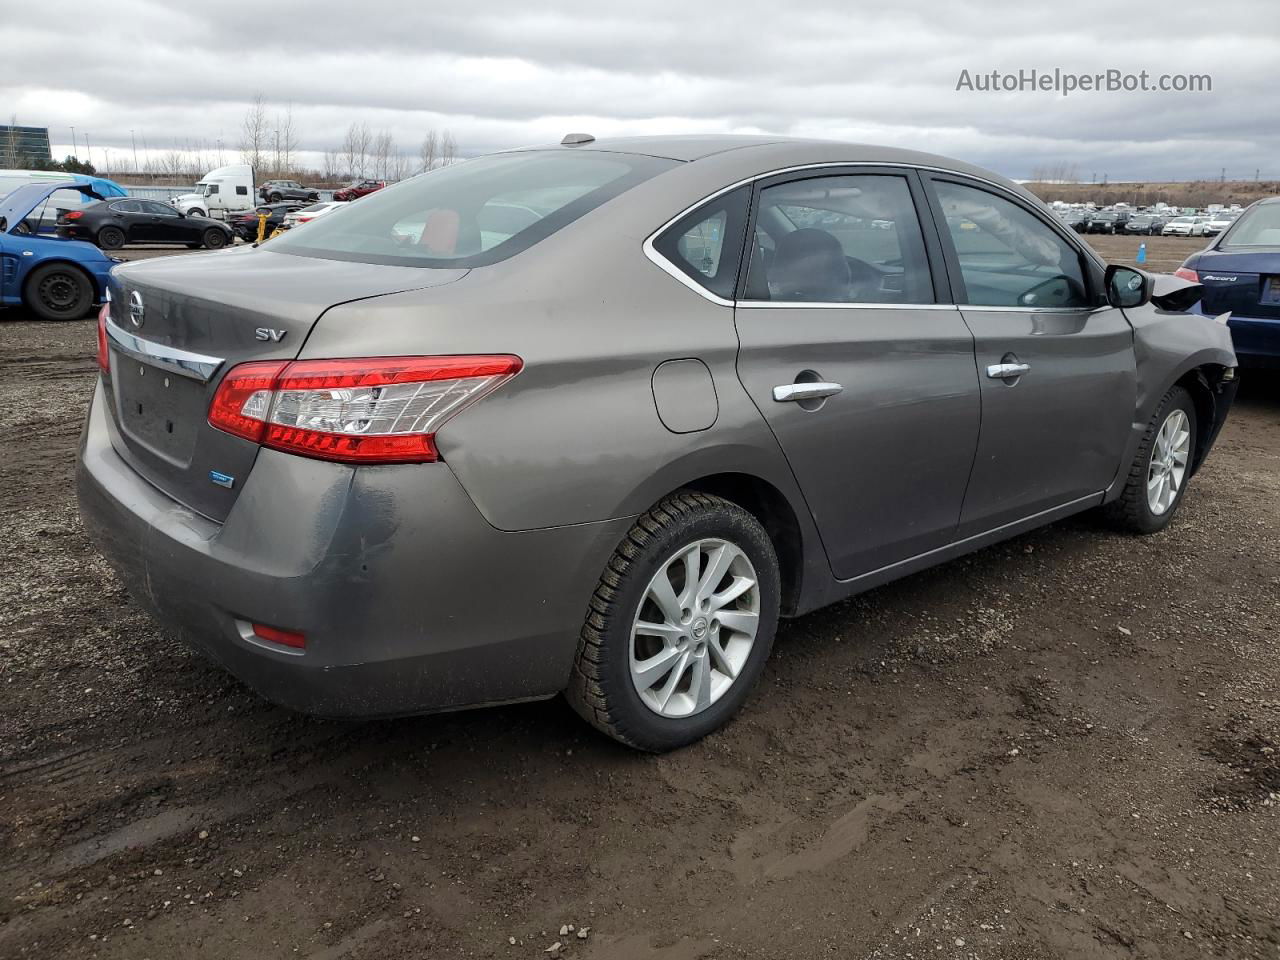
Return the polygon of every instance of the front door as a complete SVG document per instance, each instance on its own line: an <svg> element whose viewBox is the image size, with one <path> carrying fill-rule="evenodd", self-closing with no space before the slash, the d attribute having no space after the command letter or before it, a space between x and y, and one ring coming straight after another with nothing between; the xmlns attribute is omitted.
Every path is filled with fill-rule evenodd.
<svg viewBox="0 0 1280 960"><path fill-rule="evenodd" d="M954 537L979 433L979 397L972 337L958 310L948 303L937 236L922 230L918 211L926 209L920 182L913 171L846 168L780 176L758 184L747 277L735 313L740 342L738 375L785 452L818 527L835 576L848 579L944 545Z"/></svg>
<svg viewBox="0 0 1280 960"><path fill-rule="evenodd" d="M148 239L159 242L171 242L192 240L184 220L174 208L158 201L142 200L143 220L147 225Z"/></svg>
<svg viewBox="0 0 1280 960"><path fill-rule="evenodd" d="M959 531L962 538L1101 493L1115 478L1129 433L1136 395L1136 372L1132 329L1120 310L1106 306L1088 259L1065 230L1059 230L1031 206L978 185L939 175L927 179L951 269L951 286L966 323L974 335L982 402L982 431Z"/></svg>

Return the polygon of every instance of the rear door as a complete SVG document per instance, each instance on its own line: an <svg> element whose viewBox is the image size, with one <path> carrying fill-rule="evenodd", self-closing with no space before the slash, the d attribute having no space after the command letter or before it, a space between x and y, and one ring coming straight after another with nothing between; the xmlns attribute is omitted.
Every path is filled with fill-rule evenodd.
<svg viewBox="0 0 1280 960"><path fill-rule="evenodd" d="M926 178L949 266L951 288L975 340L982 405L982 431L959 531L962 538L1102 492L1116 476L1131 426L1136 400L1136 371L1132 330L1122 312L1101 300L1099 272L1070 234L1023 200L992 185L937 174Z"/></svg>
<svg viewBox="0 0 1280 960"><path fill-rule="evenodd" d="M922 227L923 194L917 174L897 168L854 167L818 170L764 180L757 184L747 272L735 313L740 342L739 377L784 450L819 529L835 576L845 580L946 544L956 529L978 437L979 408L972 335L948 297L937 237Z"/></svg>

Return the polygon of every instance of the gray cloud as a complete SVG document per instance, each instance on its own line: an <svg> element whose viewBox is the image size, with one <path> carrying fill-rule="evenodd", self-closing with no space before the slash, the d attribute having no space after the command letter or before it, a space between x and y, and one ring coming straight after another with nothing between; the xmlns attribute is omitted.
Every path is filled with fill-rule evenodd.
<svg viewBox="0 0 1280 960"><path fill-rule="evenodd" d="M671 132L764 132L883 142L958 156L1020 178L1044 163L1074 163L1081 174L1123 179L1227 175L1280 177L1280 108L1273 92L1280 36L1267 5L1243 0L1123 8L1094 0L1064 4L917 2L868 9L818 0L793 11L778 3L656 0L624 4L555 0L540 8L514 0L444 5L368 0L359 4L225 0L199 7L143 0L121 0L82 23L47 15L26 0L0 0L7 62L0 80L0 104L22 122L50 126L55 144L69 144L71 125L91 136L96 160L130 149L130 130L155 150L186 141L222 142L230 160L247 102L260 90L274 109L291 103L304 150L315 154L335 146L353 119L391 130L404 150L412 153L426 128L449 128L466 154L555 139L568 129L591 129L596 135ZM1057 68L1074 72L1209 73L1214 83L1210 93L979 93L954 90L959 73Z"/></svg>

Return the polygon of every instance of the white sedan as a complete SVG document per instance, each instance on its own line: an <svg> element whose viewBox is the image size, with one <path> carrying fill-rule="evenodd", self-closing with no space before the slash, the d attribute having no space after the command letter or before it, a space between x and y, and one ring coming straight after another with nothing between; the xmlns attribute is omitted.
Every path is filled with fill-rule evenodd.
<svg viewBox="0 0 1280 960"><path fill-rule="evenodd" d="M1162 231L1162 235L1203 236L1205 232L1206 218L1187 216L1181 216L1175 218L1165 225Z"/></svg>
<svg viewBox="0 0 1280 960"><path fill-rule="evenodd" d="M284 227L288 229L308 222L346 205L335 201L326 201L317 203L289 212L283 222Z"/></svg>

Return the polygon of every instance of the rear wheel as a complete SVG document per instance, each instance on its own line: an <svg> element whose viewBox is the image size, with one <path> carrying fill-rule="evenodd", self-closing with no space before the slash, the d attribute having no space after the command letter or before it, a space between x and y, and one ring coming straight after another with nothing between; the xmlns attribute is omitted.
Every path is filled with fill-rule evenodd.
<svg viewBox="0 0 1280 960"><path fill-rule="evenodd" d="M592 596L566 697L577 712L603 732L636 748L658 752L686 746L722 726L742 705L762 671L772 646L778 615L780 587L777 557L767 533L750 513L723 498L689 492L670 495L638 519L611 558Z"/></svg>
<svg viewBox="0 0 1280 960"><path fill-rule="evenodd" d="M218 249L222 247L226 244L228 239L225 233L221 230L217 228L208 228L203 235L203 246L209 249Z"/></svg>
<svg viewBox="0 0 1280 960"><path fill-rule="evenodd" d="M49 264L34 269L25 284L24 297L27 306L40 318L46 320L71 320L80 319L90 312L94 301L93 285L87 276L77 268L66 264Z"/></svg>
<svg viewBox="0 0 1280 960"><path fill-rule="evenodd" d="M105 226L99 230L96 240L99 247L103 249L117 249L126 243L126 237L123 231L117 227L113 226Z"/></svg>
<svg viewBox="0 0 1280 960"><path fill-rule="evenodd" d="M1171 521L1185 493L1195 449L1197 427L1195 406L1190 395L1183 387L1174 386L1161 400L1148 426L1131 467L1121 496L1106 507L1109 518L1118 526L1131 532L1147 534L1164 529Z"/></svg>

